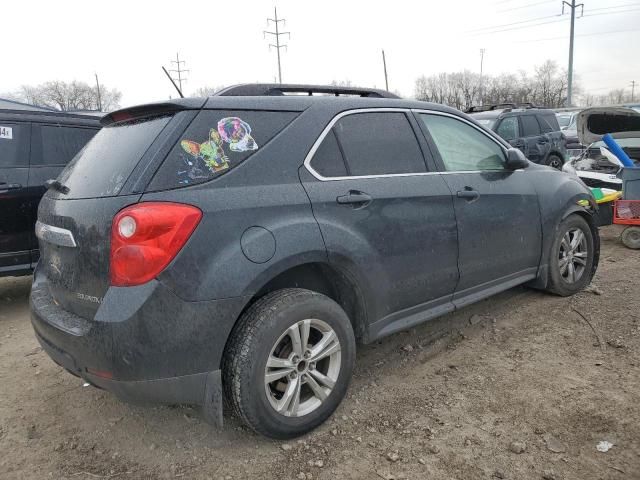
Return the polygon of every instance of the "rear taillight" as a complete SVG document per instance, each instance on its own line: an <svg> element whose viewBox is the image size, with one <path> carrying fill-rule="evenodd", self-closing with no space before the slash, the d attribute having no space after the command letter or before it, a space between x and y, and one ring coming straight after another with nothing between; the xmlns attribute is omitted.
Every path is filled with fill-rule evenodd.
<svg viewBox="0 0 640 480"><path fill-rule="evenodd" d="M112 286L130 286L142 284L154 278L169 264L184 245L201 220L202 212L197 208L190 205L161 202L146 202L127 207L119 212L114 218L111 235L110 276Z"/></svg>

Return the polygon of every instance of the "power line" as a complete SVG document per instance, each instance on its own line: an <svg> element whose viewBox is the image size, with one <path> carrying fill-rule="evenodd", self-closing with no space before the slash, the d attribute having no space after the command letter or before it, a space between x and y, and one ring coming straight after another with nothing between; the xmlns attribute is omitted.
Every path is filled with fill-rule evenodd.
<svg viewBox="0 0 640 480"><path fill-rule="evenodd" d="M509 23L500 25L496 25L487 27L482 27L470 30L467 32L474 32L486 30L490 30L498 28L507 27L515 25L519 25L532 22L543 20L551 18L556 18L562 15L554 14L556 15L550 15L542 17L539 17L532 19Z"/></svg>
<svg viewBox="0 0 640 480"><path fill-rule="evenodd" d="M585 37L615 34L634 32L635 33L640 33L640 29L629 29L627 30L619 30L602 32L598 32L586 34L576 34L575 37ZM555 40L562 40L566 39L566 36L559 36L557 37L552 37L537 39L518 41L513 43L534 43Z"/></svg>
<svg viewBox="0 0 640 480"><path fill-rule="evenodd" d="M635 12L640 11L640 8L637 8L633 9L623 10L611 12L602 12L600 13L583 15L581 18L591 17L598 16L616 14Z"/></svg>
<svg viewBox="0 0 640 480"><path fill-rule="evenodd" d="M287 48L287 45L280 45L280 36L287 35L290 39L290 32L279 32L279 25L281 21L283 25L287 24L285 19L278 19L277 10L274 6L274 19L267 18L267 26L271 21L275 27L275 32L269 31L263 31L263 35L266 37L267 34L275 37L275 44L269 44L270 49L272 47L276 49L277 53L278 73L278 78L280 84L282 81L280 51L281 48Z"/></svg>
<svg viewBox="0 0 640 480"><path fill-rule="evenodd" d="M496 30L484 32L475 33L468 36L477 36L488 35L496 33L506 32L516 30L520 30L522 29L535 27L544 25L558 23L562 23L567 20L564 18L556 18L556 20L541 22L529 25L524 25L507 28ZM557 15L553 17L561 17Z"/></svg>
<svg viewBox="0 0 640 480"><path fill-rule="evenodd" d="M177 65L175 69L170 69L169 72L177 73L177 80L180 92L183 91L183 87L182 82L188 80L182 75L190 70L183 69L181 65L185 64L187 62L179 60L179 53L176 53L176 60L170 62ZM172 77L173 80L176 80L176 79Z"/></svg>

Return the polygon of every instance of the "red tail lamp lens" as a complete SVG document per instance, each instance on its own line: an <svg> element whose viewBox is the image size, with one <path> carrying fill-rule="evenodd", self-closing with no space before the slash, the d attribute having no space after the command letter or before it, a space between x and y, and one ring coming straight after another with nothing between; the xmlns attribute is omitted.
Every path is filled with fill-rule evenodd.
<svg viewBox="0 0 640 480"><path fill-rule="evenodd" d="M115 216L112 226L110 268L111 284L115 286L130 286L143 284L154 278L170 263L187 241L202 218L202 212L197 208L190 205L162 202L145 202L125 208Z"/></svg>

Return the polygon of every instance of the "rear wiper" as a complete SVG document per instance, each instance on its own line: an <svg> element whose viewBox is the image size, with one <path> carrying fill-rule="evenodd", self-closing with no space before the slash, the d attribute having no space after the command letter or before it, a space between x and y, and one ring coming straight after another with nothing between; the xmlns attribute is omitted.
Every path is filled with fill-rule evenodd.
<svg viewBox="0 0 640 480"><path fill-rule="evenodd" d="M66 186L59 181L54 179L50 179L44 182L44 184L47 189L53 189L63 194L65 194L69 193L70 188Z"/></svg>

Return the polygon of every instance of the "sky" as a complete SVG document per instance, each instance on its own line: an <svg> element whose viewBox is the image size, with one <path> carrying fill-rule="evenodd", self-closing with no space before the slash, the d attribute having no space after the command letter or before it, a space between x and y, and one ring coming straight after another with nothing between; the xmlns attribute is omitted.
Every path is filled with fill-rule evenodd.
<svg viewBox="0 0 640 480"><path fill-rule="evenodd" d="M291 33L281 39L289 46L281 51L283 83L321 83L349 80L359 86L385 88L381 49L386 51L389 88L412 97L417 76L464 70L480 71L480 49L485 49L483 69L485 74L524 71L533 72L534 66L550 58L565 68L568 61L569 37L569 14L561 16L562 0L416 0L370 1L350 0L327 0L312 2L301 0L181 0L177 1L115 0L24 0L3 2L0 17L2 36L0 71L0 93L16 91L22 84L34 85L51 80L95 82L94 72L105 86L122 91L121 107L177 96L160 66L171 67L177 52L189 71L183 89L188 97L198 88L253 82L273 82L277 76L277 55L262 31L274 29L265 19L274 17L274 6L287 23L280 28ZM640 0L583 0L585 16L576 19L574 68L582 89L600 95L614 88L630 88L630 81L640 82Z"/></svg>

